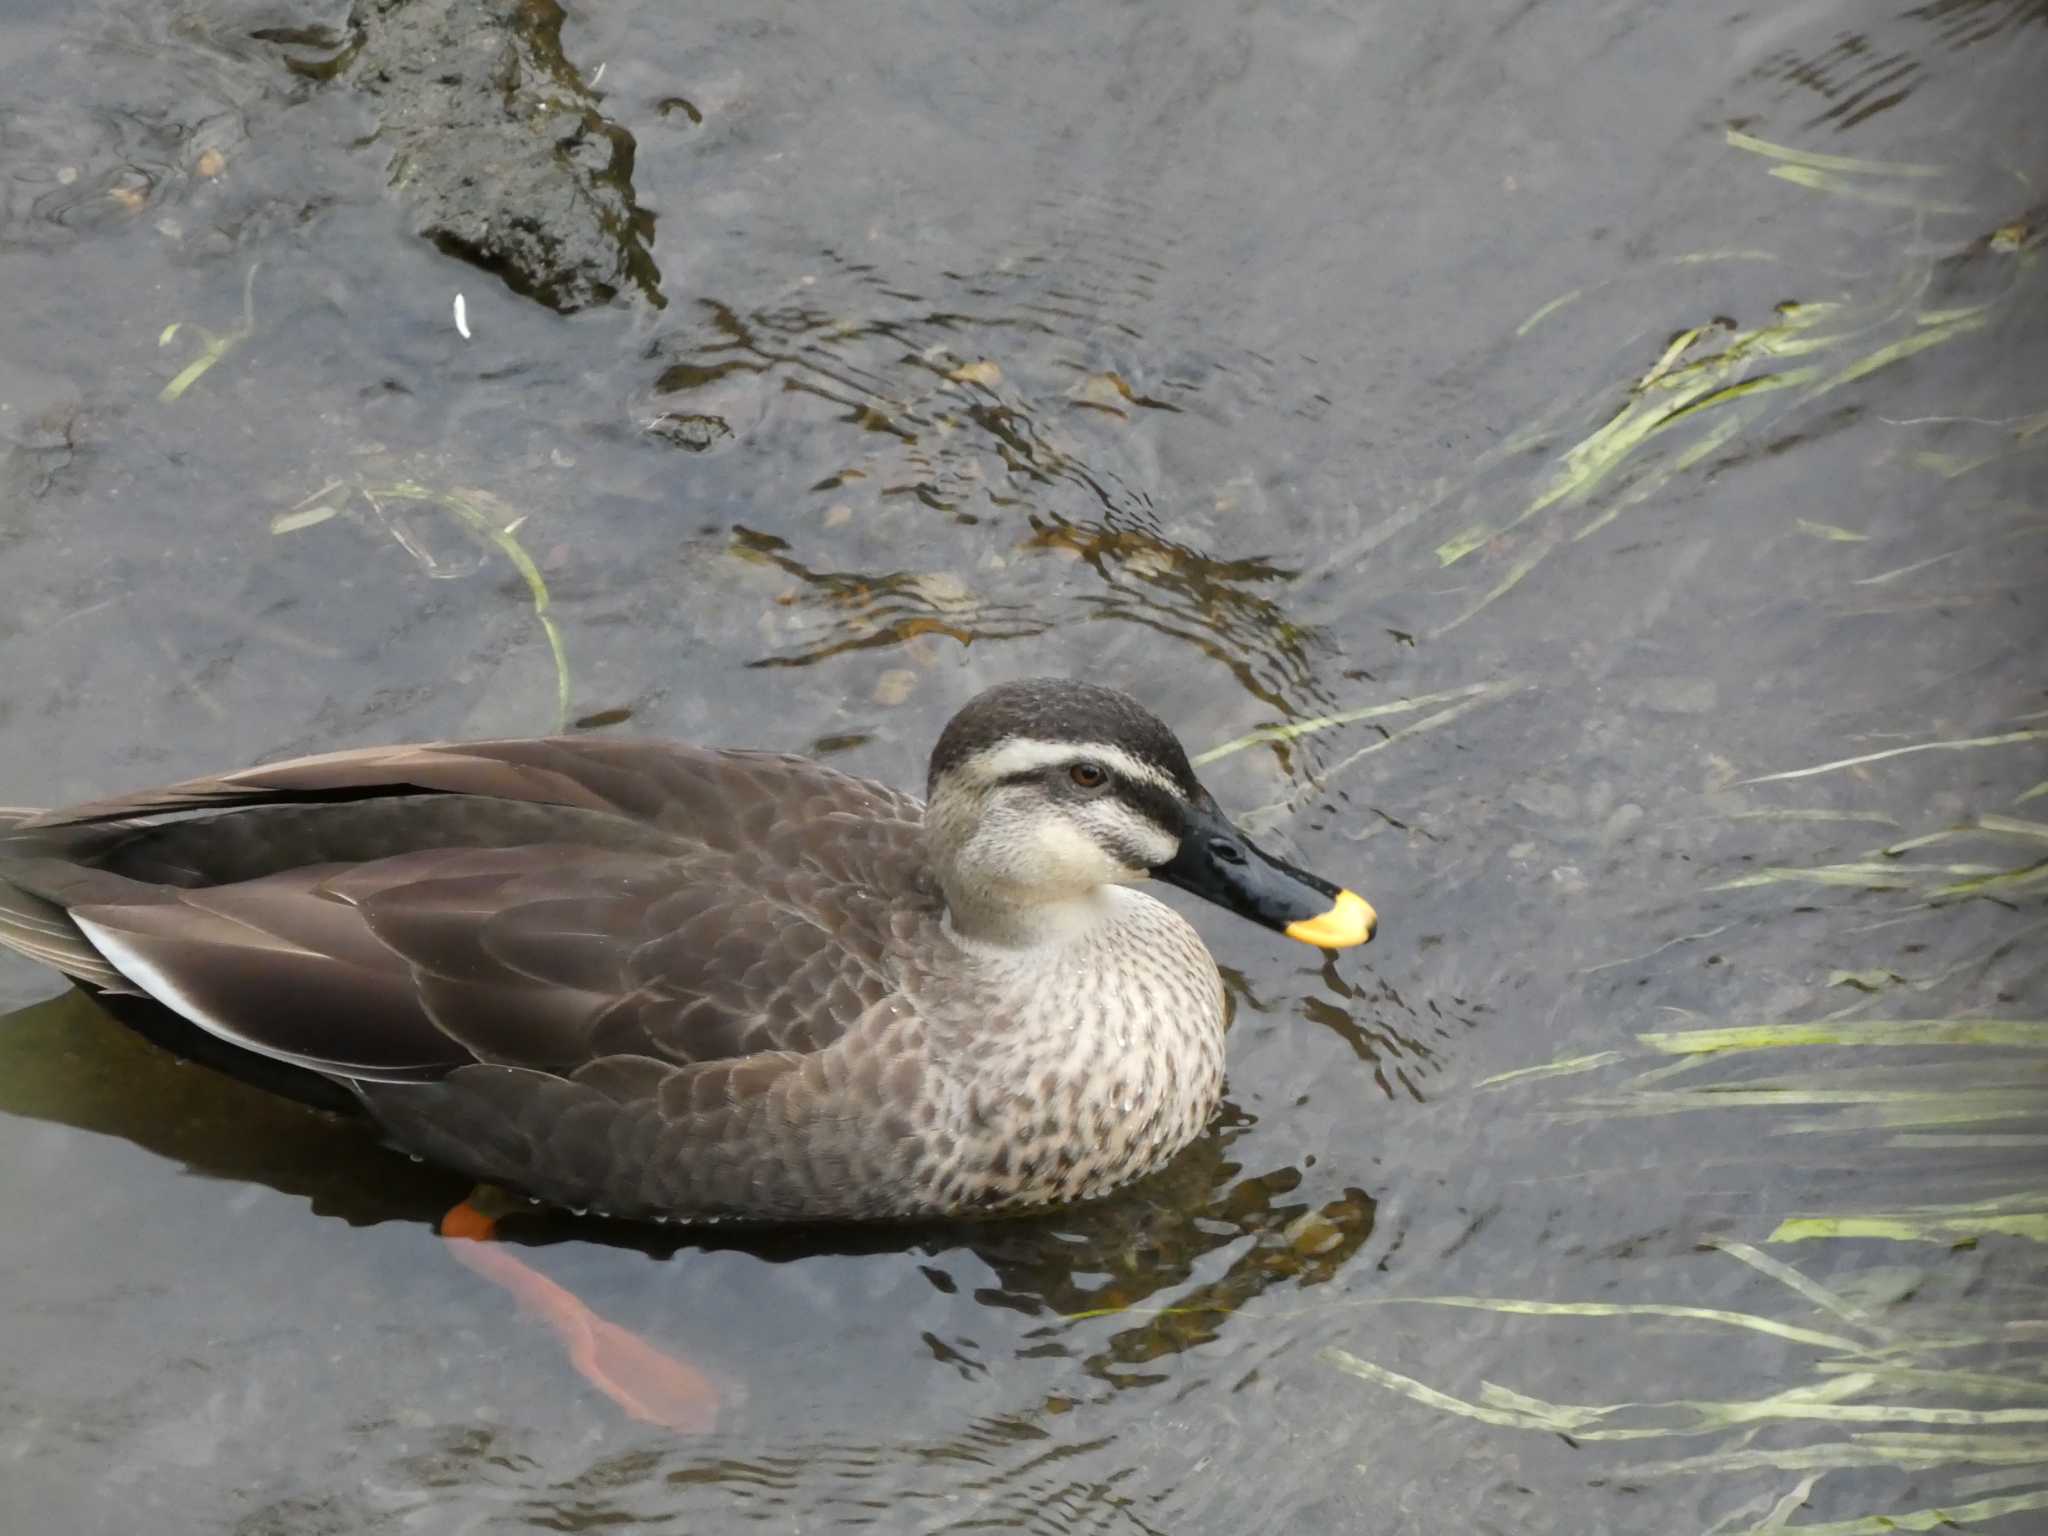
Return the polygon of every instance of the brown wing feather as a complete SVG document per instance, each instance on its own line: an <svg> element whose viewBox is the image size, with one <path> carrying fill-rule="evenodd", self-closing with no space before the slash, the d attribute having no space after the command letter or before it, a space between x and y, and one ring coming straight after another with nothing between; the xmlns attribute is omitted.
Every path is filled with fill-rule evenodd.
<svg viewBox="0 0 2048 1536"><path fill-rule="evenodd" d="M307 758L25 818L1 835L0 943L48 955L87 980L122 981L63 914L73 909L149 969L150 990L207 1028L247 1048L335 1074L393 1082L422 1081L477 1063L566 1075L621 1056L679 1066L820 1049L888 990L893 918L906 906L937 911L915 850L921 808L910 798L795 757L579 738L390 748ZM9 848L33 833L34 861L10 860ZM136 818L198 812L199 818L150 826Z"/></svg>
<svg viewBox="0 0 2048 1536"><path fill-rule="evenodd" d="M356 749L295 759L26 816L15 825L24 830L257 806L422 794L440 794L578 808L685 832L714 846L733 847L788 812L808 815L825 808L889 820L917 820L922 812L917 800L870 781L856 779L804 758L782 754L712 749L659 741L540 738Z"/></svg>

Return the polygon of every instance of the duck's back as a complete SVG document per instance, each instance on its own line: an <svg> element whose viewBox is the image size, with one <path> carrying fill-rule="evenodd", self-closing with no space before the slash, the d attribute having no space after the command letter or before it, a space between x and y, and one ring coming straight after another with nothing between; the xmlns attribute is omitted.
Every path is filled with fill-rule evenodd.
<svg viewBox="0 0 2048 1536"><path fill-rule="evenodd" d="M922 866L917 801L800 758L652 743L565 739L402 748L307 759L31 818L0 834L0 938L105 989L144 992L223 1043L345 1082L410 1150L558 1202L637 1215L867 1216L919 1209L915 1173L921 1161L923 1022L903 994L905 956L940 942L940 900Z"/></svg>

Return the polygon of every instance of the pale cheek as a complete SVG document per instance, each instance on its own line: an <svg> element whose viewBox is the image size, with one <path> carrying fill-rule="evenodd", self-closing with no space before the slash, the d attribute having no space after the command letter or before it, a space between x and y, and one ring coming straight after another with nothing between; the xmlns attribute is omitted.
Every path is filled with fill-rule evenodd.
<svg viewBox="0 0 2048 1536"><path fill-rule="evenodd" d="M1142 853L1147 869L1170 862L1178 852L1179 844L1175 839L1162 833L1149 830L1146 835L1137 840L1135 845Z"/></svg>
<svg viewBox="0 0 2048 1536"><path fill-rule="evenodd" d="M961 866L978 878L1028 889L1062 891L1084 888L1116 877L1113 868L1094 841L1078 828L1062 822L1034 821L997 814L985 817L962 856Z"/></svg>
<svg viewBox="0 0 2048 1536"><path fill-rule="evenodd" d="M1027 854L1031 883L1054 885L1092 885L1126 878L1126 874L1084 830L1065 821L1042 826L1033 840Z"/></svg>

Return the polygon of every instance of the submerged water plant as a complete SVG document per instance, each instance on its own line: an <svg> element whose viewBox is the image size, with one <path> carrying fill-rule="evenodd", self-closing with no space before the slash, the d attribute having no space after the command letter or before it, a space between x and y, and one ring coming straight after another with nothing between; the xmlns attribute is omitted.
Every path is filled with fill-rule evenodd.
<svg viewBox="0 0 2048 1536"><path fill-rule="evenodd" d="M2048 934L2048 823L2030 810L2048 790L2033 767L2048 743L2041 712L1988 702L1965 715L1890 720L1804 762L1710 763L1699 817L1728 831L1686 843L1698 880L1675 898L1671 938L1643 954L1583 966L1587 994L1625 1005L1628 972L1645 981L1718 936L1806 919L1821 937L1809 969L1773 977L1790 1003L1749 1018L1674 1009L1475 1084L1490 1113L1562 1130L1575 1150L1570 1173L1533 1168L1515 1182L1541 1189L1639 1166L1645 1138L1722 1148L1694 1208L1671 1235L1698 1244L1689 1258L1643 1275L1633 1292L1385 1295L1346 1305L1492 1316L1518 1347L1498 1352L1535 1379L1452 1382L1401 1370L1333 1327L1318 1358L1357 1385L1472 1424L1606 1447L1617 1477L1715 1479L1716 1533L1859 1536L1992 1525L2017 1532L2048 1506L2048 1018L2041 1013ZM1885 212L1913 236L1884 291L1787 301L1763 324L1698 319L1641 348L1630 376L1528 427L1465 483L1380 525L1381 539L1480 500L1482 477L1540 444L1563 443L1501 514L1478 516L1433 546L1439 569L1493 566L1438 633L1463 625L1552 559L1698 468L1731 460L1763 428L1794 442L1788 420L1889 368L2016 319L2039 292L2039 220L2013 219L1946 249L1929 234L1934 218L1986 220L1948 167L1828 155L1728 129L1726 145L1801 191ZM1863 620L1920 606L2039 601L2019 562L2048 524L2006 499L1935 552L1886 560L1887 529L1787 516L1786 531L1841 563L1834 614ZM2039 401L2010 410L1890 419L1889 462L1952 511L1959 479L2039 448ZM1638 1363L1661 1340L1682 1350L1674 1376L1630 1364L1595 1398L1559 1329L1604 1342L1604 1359ZM2011 581L1978 592L1914 594L1921 573L1948 573L1967 554ZM1516 337L1586 316L1598 287L1572 290L1529 316ZM1921 432L1968 439L1971 452L1915 450Z"/></svg>
<svg viewBox="0 0 2048 1536"><path fill-rule="evenodd" d="M290 534L326 523L359 499L388 536L409 554L426 574L441 580L467 575L475 567L453 564L437 555L388 504L423 506L443 515L472 542L504 556L527 588L533 614L548 645L556 682L555 711L556 729L566 729L571 717L571 675L564 636L553 615L551 595L544 575L517 535L526 519L487 491L471 487L434 488L413 479L383 481L331 481L294 506L270 519L272 535Z"/></svg>
<svg viewBox="0 0 2048 1536"><path fill-rule="evenodd" d="M1881 1274L1888 1255L1868 1245L2048 1244L2048 1191L2034 1178L2048 1144L2048 1019L1999 1017L1849 1017L1861 1003L1835 1017L1641 1031L1625 1047L1499 1075L1480 1088L1520 1099L1564 1081L1586 1085L1534 1112L1598 1125L1685 1112L1756 1115L1765 1150L1789 1137L1877 1135L1891 1150L1885 1186L1953 1186L1944 1168L1960 1154L2012 1152L2003 1179L1987 1180L1978 1161L1967 1181L2011 1186L1980 1197L1895 1205L1865 1202L1853 1185L1774 1220L1756 1243L1734 1235L1707 1235L1706 1250L1772 1284L1754 1309L1701 1305L1676 1296L1634 1300L1427 1295L1387 1298L1384 1304L1485 1311L1536 1325L1566 1319L1631 1330L1747 1331L1779 1342L1779 1365L1750 1397L1624 1395L1614 1402L1569 1402L1486 1381L1474 1397L1453 1394L1331 1343L1320 1356L1332 1368L1442 1413L1494 1426L1568 1436L1574 1442L1670 1443L1671 1454L1627 1458L1632 1478L1777 1472L1797 1478L1763 1510L1733 1516L1714 1529L1830 1536L1967 1526L2048 1507L2048 1326L2040 1321L2048 1293L2037 1285L1982 1307L1914 1300L1915 1283L1873 1298L1767 1250L1858 1241L1870 1262L1853 1261L1846 1275ZM1952 1499L1818 1523L1795 1520L1824 1477L1854 1471L1946 1476Z"/></svg>
<svg viewBox="0 0 2048 1536"><path fill-rule="evenodd" d="M199 336L202 344L200 352L163 386L158 395L161 404L175 403L202 377L239 345L253 335L255 328L253 295L255 278L262 265L253 261L244 277L240 323L228 332L216 333L198 325L180 321L171 322L158 334L159 349L170 346L182 331L189 329Z"/></svg>

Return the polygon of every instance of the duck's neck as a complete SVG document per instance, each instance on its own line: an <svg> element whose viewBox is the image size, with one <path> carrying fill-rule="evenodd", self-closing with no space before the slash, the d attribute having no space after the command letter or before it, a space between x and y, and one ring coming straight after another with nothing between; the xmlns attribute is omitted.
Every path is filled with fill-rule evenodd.
<svg viewBox="0 0 2048 1536"><path fill-rule="evenodd" d="M1059 948L1090 938L1116 923L1126 911L1130 893L1117 886L1101 885L1050 896L1041 891L1012 889L1003 885L978 884L971 888L942 880L946 903L948 931L968 949L995 952L1022 952Z"/></svg>

